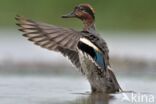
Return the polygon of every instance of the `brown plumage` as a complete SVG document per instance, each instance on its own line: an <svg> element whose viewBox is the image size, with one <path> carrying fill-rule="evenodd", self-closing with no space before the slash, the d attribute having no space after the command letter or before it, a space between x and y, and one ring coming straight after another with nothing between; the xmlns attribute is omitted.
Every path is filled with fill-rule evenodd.
<svg viewBox="0 0 156 104"><path fill-rule="evenodd" d="M108 56L109 51L106 43L95 30L95 26L94 22L95 18L94 16L94 12L91 6L87 4L82 4L75 7L74 11L67 15L63 16L63 18L77 18L83 21L84 25L83 31L77 31L73 29L60 27L39 22L28 19L24 17L18 16L16 18L17 22L18 21L17 25L21 28L19 30L23 32L23 36L27 37L27 39L31 41L37 45L50 50L62 53L63 55L68 57L71 62L86 76L90 83L92 90L92 92L97 92L112 93L120 91L121 89L117 81L115 76L110 67L109 58L109 54Z"/></svg>
<svg viewBox="0 0 156 104"><path fill-rule="evenodd" d="M87 32L88 33L81 31L83 32L79 32L73 29L70 29L47 24L34 21L20 16L16 16L16 20L18 21L17 25L21 27L19 30L23 32L24 32L23 36L27 37L29 41L35 42L33 43L49 50L52 50L57 52L61 52L63 55L68 57L74 65L78 68L80 68L80 65L78 53L76 49L77 48L77 44L80 38L80 37L84 37L90 40L102 50L105 56L105 58L108 65L109 63L109 58L108 54L109 50L108 50L106 42L101 38L98 36L94 36L94 35Z"/></svg>
<svg viewBox="0 0 156 104"><path fill-rule="evenodd" d="M22 35L26 37L31 41L35 43L34 44L38 45L49 50L52 50L57 52L61 52L64 56L68 56L72 63L78 68L80 68L80 65L78 57L78 53L76 51L77 44L80 38L81 37L80 32L78 32L72 29L70 29L54 26L55 25L50 25L43 23L36 22L31 20L27 19L24 17L17 16L16 19L18 21L17 25L21 27L19 30L25 33Z"/></svg>

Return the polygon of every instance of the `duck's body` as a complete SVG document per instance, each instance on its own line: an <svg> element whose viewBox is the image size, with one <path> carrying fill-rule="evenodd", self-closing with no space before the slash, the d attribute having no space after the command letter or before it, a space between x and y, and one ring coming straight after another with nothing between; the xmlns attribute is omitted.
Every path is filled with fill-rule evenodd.
<svg viewBox="0 0 156 104"><path fill-rule="evenodd" d="M119 92L121 89L117 81L115 76L110 67L109 61L108 48L106 43L100 36L96 31L95 28L94 19L95 19L93 10L91 6L87 4L82 4L80 5L75 7L74 11L71 13L62 17L66 18L75 17L80 19L83 21L84 25L83 31L78 31L71 29L64 28L46 24L30 20L23 17L18 16L15 18L19 21L18 25L22 28L20 30L24 32L24 37L25 35L28 39L28 40L32 41L36 44L44 48L58 52L60 52L65 56L67 56L76 67L81 70L82 73L86 76L90 83L92 91L93 92L112 93Z"/></svg>
<svg viewBox="0 0 156 104"><path fill-rule="evenodd" d="M106 62L103 57L106 57L108 61L109 59L110 58L106 55L104 55L102 51L106 52L104 53L108 52L107 43L106 45L105 41L98 36L93 36L95 35L88 33L84 33L86 34L82 36L84 37L81 37L79 42L78 45L77 52L78 50L79 60L81 65L82 71L89 81L91 86L92 92L107 92L105 93L119 92L120 88L121 89L116 79L114 74L111 70L110 67L109 62ZM102 50L99 49L102 48Z"/></svg>

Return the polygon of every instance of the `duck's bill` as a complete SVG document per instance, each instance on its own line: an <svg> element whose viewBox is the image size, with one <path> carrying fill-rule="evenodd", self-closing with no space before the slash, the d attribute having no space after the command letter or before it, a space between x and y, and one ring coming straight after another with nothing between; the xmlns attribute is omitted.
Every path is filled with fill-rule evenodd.
<svg viewBox="0 0 156 104"><path fill-rule="evenodd" d="M72 18L76 17L75 13L73 12L71 12L67 14L62 16L62 18Z"/></svg>

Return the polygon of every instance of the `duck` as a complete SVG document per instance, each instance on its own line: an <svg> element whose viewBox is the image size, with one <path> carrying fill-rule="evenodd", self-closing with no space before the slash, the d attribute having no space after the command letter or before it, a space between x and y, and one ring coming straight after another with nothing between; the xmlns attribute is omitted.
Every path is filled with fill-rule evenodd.
<svg viewBox="0 0 156 104"><path fill-rule="evenodd" d="M23 36L27 38L28 40L41 47L53 51L61 53L63 56L68 57L68 58L75 67L86 77L89 82L91 88L91 92L94 93L116 93L122 91L122 90L111 67L109 60L109 50L106 42L96 30L95 21L95 11L91 5L86 3L87 4L80 4L74 7L74 8L71 12L66 14L61 17L64 18L76 18L82 21L83 25L83 27L82 31L80 31L70 28L68 28L52 25L45 23L36 21L26 18L27 17L17 15L16 17L17 23L15 23L19 26L19 30L23 32Z"/></svg>

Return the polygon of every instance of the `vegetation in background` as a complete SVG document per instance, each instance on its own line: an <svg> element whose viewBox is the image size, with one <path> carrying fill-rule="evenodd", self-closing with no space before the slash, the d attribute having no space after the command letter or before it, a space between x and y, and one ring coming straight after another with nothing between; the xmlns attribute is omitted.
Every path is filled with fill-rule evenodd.
<svg viewBox="0 0 156 104"><path fill-rule="evenodd" d="M14 18L17 14L25 16L33 19L63 26L69 26L69 27L73 26L78 27L81 25L80 21L74 19L68 20L69 19L64 20L60 18L60 16L67 13L72 10L75 5L82 3L90 3L95 9L96 7L96 21L97 27L101 30L151 30L155 30L156 28L156 0L1 0L0 3L0 26L3 27L13 27L15 26L15 22Z"/></svg>

